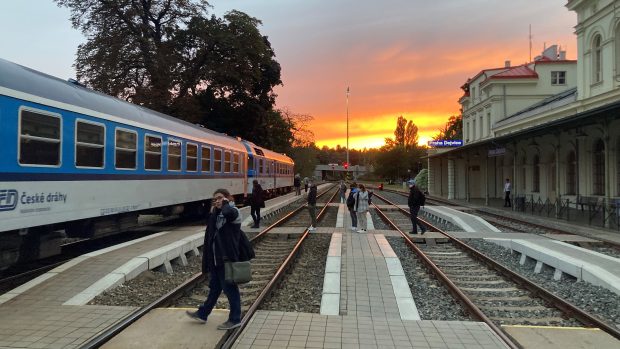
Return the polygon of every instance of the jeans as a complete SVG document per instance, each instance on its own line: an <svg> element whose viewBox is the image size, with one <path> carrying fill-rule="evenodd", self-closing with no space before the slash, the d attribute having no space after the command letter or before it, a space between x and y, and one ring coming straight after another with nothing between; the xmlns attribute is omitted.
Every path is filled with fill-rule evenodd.
<svg viewBox="0 0 620 349"><path fill-rule="evenodd" d="M315 227L317 226L316 213L316 206L312 205L308 205L308 209L310 216L311 220L311 224L314 228Z"/></svg>
<svg viewBox="0 0 620 349"><path fill-rule="evenodd" d="M251 215L254 222L255 226L258 226L260 222L261 214L260 216L260 211L261 207L259 206L251 206Z"/></svg>
<svg viewBox="0 0 620 349"><path fill-rule="evenodd" d="M412 231L417 234L417 227L419 226L421 231L425 233L426 229L418 220L417 216L420 209L420 206L410 206L410 218L413 226Z"/></svg>
<svg viewBox="0 0 620 349"><path fill-rule="evenodd" d="M216 304L218 298L223 291L228 299L230 310L228 322L239 323L241 320L241 305L239 289L237 285L233 283L227 283L225 280L225 273L223 265L218 265L210 272L209 291L208 296L203 305L198 308L198 316L204 319L206 319L213 309Z"/></svg>
<svg viewBox="0 0 620 349"><path fill-rule="evenodd" d="M345 196L346 192L345 191L341 191L340 195L341 197L341 202L344 203L346 202L346 194Z"/></svg>
<svg viewBox="0 0 620 349"><path fill-rule="evenodd" d="M352 223L352 227L357 227L357 217L356 213L354 209L349 209L350 214Z"/></svg>
<svg viewBox="0 0 620 349"><path fill-rule="evenodd" d="M367 211L363 211L365 212L357 212L358 229L365 230L367 229L367 214L366 216Z"/></svg>

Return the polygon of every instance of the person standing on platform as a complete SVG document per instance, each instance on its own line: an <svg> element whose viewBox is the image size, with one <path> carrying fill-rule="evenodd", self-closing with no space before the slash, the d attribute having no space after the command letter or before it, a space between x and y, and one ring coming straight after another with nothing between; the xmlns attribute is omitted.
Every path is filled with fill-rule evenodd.
<svg viewBox="0 0 620 349"><path fill-rule="evenodd" d="M308 177L304 177L304 179L303 180L305 193L309 192L308 191L309 185L309 181L310 181Z"/></svg>
<svg viewBox="0 0 620 349"><path fill-rule="evenodd" d="M224 263L240 261L239 244L241 237L241 214L236 207L228 190L224 189L217 189L212 200L212 206L208 220L203 247L202 270L203 274L209 272L209 291L206 301L195 311L186 311L186 315L205 324L218 299L223 290L228 299L230 309L228 321L216 327L221 330L229 330L240 326L241 318L241 303L239 289L237 284L226 282Z"/></svg>
<svg viewBox="0 0 620 349"><path fill-rule="evenodd" d="M366 214L369 208L368 199L369 197L368 192L363 184L359 184L359 190L356 194L356 199L355 206L357 217L359 230L356 231L359 233L366 233L367 227L367 218Z"/></svg>
<svg viewBox="0 0 620 349"><path fill-rule="evenodd" d="M299 174L296 174L294 178L294 185L297 197L299 195L301 195L300 191L301 183L301 179Z"/></svg>
<svg viewBox="0 0 620 349"><path fill-rule="evenodd" d="M261 208L265 207L265 203L264 199L263 190L258 181L259 180L253 179L253 187L251 197L251 215L255 224L251 228L259 228L261 216L260 211Z"/></svg>
<svg viewBox="0 0 620 349"><path fill-rule="evenodd" d="M316 209L317 191L317 187L311 182L313 181L309 181L308 184L309 188L309 192L307 198L308 206L308 210L310 215L311 221L311 225L308 230L312 232L313 231L315 231L317 223L316 218Z"/></svg>
<svg viewBox="0 0 620 349"><path fill-rule="evenodd" d="M345 203L346 199L346 192L347 188L346 185L342 179L340 182L339 188L340 190L341 203Z"/></svg>
<svg viewBox="0 0 620 349"><path fill-rule="evenodd" d="M504 188L505 198L504 207L511 207L510 192L511 194L511 184L509 179L507 177L505 184L504 183Z"/></svg>
<svg viewBox="0 0 620 349"><path fill-rule="evenodd" d="M358 191L356 183L352 183L350 186L350 190L349 195L346 202L351 217L352 227L351 225L351 230L355 232L357 229L357 215L355 209L355 202L356 194Z"/></svg>
<svg viewBox="0 0 620 349"><path fill-rule="evenodd" d="M408 204L410 211L410 217L412 225L412 230L409 234L417 234L417 228L419 225L422 234L426 233L426 228L419 222L417 217L424 200L424 195L415 184L415 180L409 180L407 183L410 189L408 200Z"/></svg>

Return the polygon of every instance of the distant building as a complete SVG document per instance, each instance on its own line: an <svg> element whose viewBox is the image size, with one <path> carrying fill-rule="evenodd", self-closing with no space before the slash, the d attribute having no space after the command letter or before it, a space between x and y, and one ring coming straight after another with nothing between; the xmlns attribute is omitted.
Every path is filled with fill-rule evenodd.
<svg viewBox="0 0 620 349"><path fill-rule="evenodd" d="M573 0L567 2L566 8L577 13L578 21L576 28L578 54L577 61L566 60L564 52L553 44L530 63L514 66L507 62L503 67L482 70L462 86L464 94L459 101L462 107L464 147L441 152L429 152L429 191L433 195L456 199L481 199L487 204L493 199L503 197L503 183L507 177L512 181L512 196L526 202L555 204L556 215L561 216L566 201L577 209L577 203L594 202L612 207L620 196L620 2L608 0Z"/></svg>

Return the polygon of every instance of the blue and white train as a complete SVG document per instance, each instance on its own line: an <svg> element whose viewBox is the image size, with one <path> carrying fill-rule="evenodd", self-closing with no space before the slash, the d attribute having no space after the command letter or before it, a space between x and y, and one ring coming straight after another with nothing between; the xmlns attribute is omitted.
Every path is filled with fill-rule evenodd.
<svg viewBox="0 0 620 349"><path fill-rule="evenodd" d="M266 191L289 191L293 184L293 161L285 155L274 152L247 141L221 134L36 71L5 60L0 59L0 269L19 261L40 258L59 252L56 242L59 229L64 229L69 236L97 236L114 233L136 224L139 212L178 212L203 208L216 188L226 188L239 199L251 192L252 179L257 179Z"/></svg>

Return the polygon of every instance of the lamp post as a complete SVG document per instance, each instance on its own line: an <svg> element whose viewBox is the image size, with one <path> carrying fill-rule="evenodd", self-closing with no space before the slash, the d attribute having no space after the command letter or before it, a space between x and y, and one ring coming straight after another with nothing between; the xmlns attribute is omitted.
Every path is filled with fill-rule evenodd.
<svg viewBox="0 0 620 349"><path fill-rule="evenodd" d="M347 116L346 123L346 132L347 140L346 159L346 163L349 164L349 96L350 92L349 87L347 87L346 96L346 118ZM347 180L348 178L348 167L347 165L346 174Z"/></svg>

